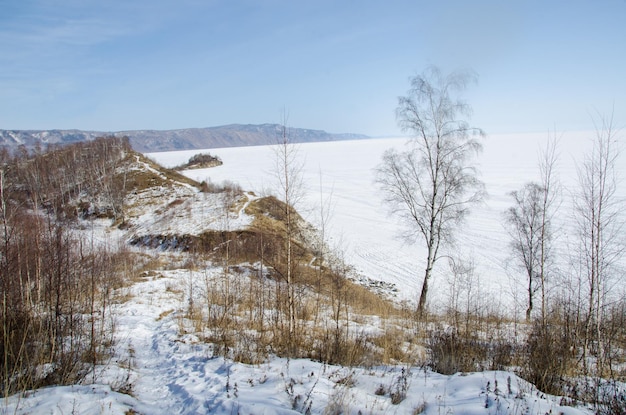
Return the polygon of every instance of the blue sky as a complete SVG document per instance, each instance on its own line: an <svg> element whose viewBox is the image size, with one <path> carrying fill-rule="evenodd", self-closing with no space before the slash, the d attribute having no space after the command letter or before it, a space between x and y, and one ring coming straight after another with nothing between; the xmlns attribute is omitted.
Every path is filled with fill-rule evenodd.
<svg viewBox="0 0 626 415"><path fill-rule="evenodd" d="M399 134L395 116L398 96L406 94L409 77L434 64L443 70L472 69L480 79L465 95L474 110L472 123L489 133L593 129L592 115L613 113L616 126L626 127L626 0L549 1L295 0L122 0L0 0L0 129L77 129L107 131L201 127L238 123L279 123L286 108L289 126L378 136Z"/></svg>

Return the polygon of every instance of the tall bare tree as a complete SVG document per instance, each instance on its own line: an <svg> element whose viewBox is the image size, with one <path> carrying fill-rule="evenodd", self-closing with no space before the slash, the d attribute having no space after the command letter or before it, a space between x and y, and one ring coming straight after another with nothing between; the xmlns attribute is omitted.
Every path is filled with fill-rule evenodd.
<svg viewBox="0 0 626 415"><path fill-rule="evenodd" d="M559 188L554 169L557 161L557 139L549 139L545 149L540 155L539 162L540 182L527 182L520 190L514 191L509 194L513 199L513 205L505 213L505 220L511 239L511 249L515 260L522 268L526 274L527 290L527 299L526 320L530 321L536 294L540 293L541 318L542 324L546 325L546 287L550 265L553 265L552 256L553 237L554 233L552 220L558 205Z"/></svg>
<svg viewBox="0 0 626 415"><path fill-rule="evenodd" d="M553 219L557 212L560 206L561 188L557 175L555 171L558 159L558 139L556 135L549 139L545 149L540 155L539 162L539 166L541 186L543 191L541 197L541 215L539 267L539 277L541 296L541 318L544 327L547 323L547 283L549 270L554 264L553 252L552 248L556 234L556 231L553 226Z"/></svg>
<svg viewBox="0 0 626 415"><path fill-rule="evenodd" d="M520 190L509 193L515 203L505 212L505 219L511 239L511 248L515 259L521 266L526 274L527 292L527 299L526 320L530 321L534 305L534 299L537 291L543 287L542 283L545 279L542 274L542 257L545 258L546 252L545 248L550 237L549 223L543 222L544 212L542 200L545 190L541 185L535 182L528 182Z"/></svg>
<svg viewBox="0 0 626 415"><path fill-rule="evenodd" d="M605 309L605 302L615 275L615 267L625 248L623 236L624 222L622 214L623 205L617 194L616 162L619 154L617 132L614 127L612 118L601 117L596 124L596 134L591 153L586 157L578 171L579 186L578 193L574 195L575 220L580 246L578 253L581 273L580 278L587 286L587 312L583 343L583 364L587 363L587 355L592 337L595 337L599 343L602 337L601 331ZM601 344L597 344L597 373L602 376L602 366L604 362L604 350Z"/></svg>
<svg viewBox="0 0 626 415"><path fill-rule="evenodd" d="M483 199L483 188L472 162L473 157L481 150L481 145L477 138L485 134L480 129L469 126L465 118L470 116L471 108L467 103L460 99L460 95L474 78L471 74L456 72L445 75L432 66L422 74L411 78L411 86L407 96L399 98L399 105L396 112L400 128L412 135L408 150L403 151L389 150L384 153L382 163L377 169L376 181L383 193L385 202L391 207L391 211L405 221L407 226L405 234L408 241L413 242L422 237L427 249L423 281L417 310L420 317L425 309L430 281L434 265L439 257L441 244L453 242L453 233L463 221L471 205Z"/></svg>
<svg viewBox="0 0 626 415"><path fill-rule="evenodd" d="M279 197L284 204L284 219L285 229L284 233L285 245L285 278L287 285L288 319L289 352L292 353L296 322L295 295L294 275L296 267L294 251L294 239L297 229L295 212L294 208L302 198L303 187L302 182L302 169L303 165L298 153L298 148L293 144L290 130L287 126L287 118L284 114L279 144L275 147L275 171L278 187Z"/></svg>

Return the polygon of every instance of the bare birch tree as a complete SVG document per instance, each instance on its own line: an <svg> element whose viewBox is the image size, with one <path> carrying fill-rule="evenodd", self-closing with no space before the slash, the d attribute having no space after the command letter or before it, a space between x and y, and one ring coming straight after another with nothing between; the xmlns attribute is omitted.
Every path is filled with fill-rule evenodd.
<svg viewBox="0 0 626 415"><path fill-rule="evenodd" d="M442 74L437 68L432 67L422 74L411 78L411 87L407 96L399 98L399 105L396 112L400 128L412 135L408 150L403 151L389 150L384 153L382 163L377 169L376 181L393 213L406 222L405 236L410 243L422 237L427 249L423 281L417 310L420 317L425 309L430 280L442 244L452 243L455 230L461 225L471 205L483 199L483 186L472 163L474 156L482 149L477 137L484 135L481 129L469 126L464 117L469 117L472 108L458 97L474 78L471 74L455 72L447 75Z"/></svg>
<svg viewBox="0 0 626 415"><path fill-rule="evenodd" d="M530 321L536 294L540 293L541 318L542 324L546 325L546 287L550 266L554 264L552 256L553 236L553 217L558 206L559 185L554 172L557 159L556 149L557 145L557 139L550 139L545 149L540 155L539 164L540 182L528 182L519 190L508 193L513 199L513 205L505 213L505 220L511 240L511 248L514 258L524 271L526 275L526 284L527 299L526 320Z"/></svg>
<svg viewBox="0 0 626 415"><path fill-rule="evenodd" d="M526 321L530 321L534 305L534 301L537 291L543 287L542 282L546 280L542 274L542 257L545 257L545 248L549 239L550 233L548 228L549 224L542 221L544 214L542 199L544 188L536 182L528 182L520 190L509 193L513 200L513 205L505 212L505 219L511 239L511 248L515 261L519 264L526 274L527 305L526 312Z"/></svg>
<svg viewBox="0 0 626 415"><path fill-rule="evenodd" d="M547 284L550 272L549 268L554 267L555 261L553 253L554 240L557 232L554 228L553 219L559 209L561 201L561 186L555 171L558 159L557 149L558 145L558 139L555 135L553 138L549 139L545 149L540 155L539 162L540 179L542 188L541 205L542 203L540 221L541 225L540 232L539 273L539 278L541 297L541 315L542 323L545 327L547 323Z"/></svg>
<svg viewBox="0 0 626 415"><path fill-rule="evenodd" d="M601 117L596 124L596 134L591 153L586 157L578 171L579 188L578 193L574 195L575 225L578 231L579 248L577 252L581 271L580 280L586 283L587 313L584 329L583 350L583 362L586 370L587 358L591 342L594 336L597 342L597 374L602 375L604 359L604 350L600 342L602 336L601 332L607 296L611 290L617 262L624 253L624 242L623 235L624 221L621 213L623 206L617 194L616 162L619 155L617 137L612 118Z"/></svg>
<svg viewBox="0 0 626 415"><path fill-rule="evenodd" d="M302 182L302 162L299 157L298 148L293 144L291 134L286 124L286 116L284 116L281 131L280 141L275 148L275 161L276 165L275 172L277 180L279 196L285 207L284 215L285 261L285 278L287 285L288 319L288 334L289 352L292 353L296 322L294 273L296 266L294 259L294 239L297 228L294 208L302 198L303 187Z"/></svg>

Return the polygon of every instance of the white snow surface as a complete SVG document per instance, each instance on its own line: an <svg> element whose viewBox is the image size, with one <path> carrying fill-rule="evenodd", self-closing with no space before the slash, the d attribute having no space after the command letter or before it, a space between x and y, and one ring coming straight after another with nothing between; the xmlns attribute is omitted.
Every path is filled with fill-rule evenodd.
<svg viewBox="0 0 626 415"><path fill-rule="evenodd" d="M296 207L310 223L319 224L320 204L329 205L332 214L326 231L330 236L332 245L342 251L349 264L353 265L358 273L368 278L396 284L398 299L417 302L423 278L425 252L421 238L412 244L400 238L401 225L391 216L374 181L374 170L380 164L383 152L390 147L401 148L407 144L407 138L377 139L297 144L298 154L303 165L302 176L305 197ZM474 207L465 224L457 233L457 245L444 249L443 255L473 260L483 293L494 309L522 310L524 299L515 296L525 277L510 261L509 237L503 225L503 214L513 201L508 194L530 181L539 179L538 159L551 134L547 133L486 136L483 143L483 152L475 159L488 195L483 204ZM275 153L273 146L259 146L153 153L147 155L166 167L180 165L197 153L208 152L221 158L224 165L208 169L190 170L183 173L196 180L218 183L228 180L260 194L276 194ZM571 195L577 182L577 166L591 149L595 132L560 133L556 174L564 189L558 219L560 253L567 253L568 227L571 222ZM430 307L435 309L445 303L449 290L447 282L450 274L448 260L444 258L436 264L430 294ZM619 174L624 177L626 166L623 162L617 165ZM618 196L626 196L626 192L620 187Z"/></svg>
<svg viewBox="0 0 626 415"><path fill-rule="evenodd" d="M253 218L245 213L245 209L251 201L257 197L252 194L248 193L240 197L241 206L237 212L232 212L228 205L233 201L225 201L225 194L219 193L202 193L190 185L177 182L165 187L152 187L137 193L129 194L126 201L126 217L132 224L132 231L135 236L154 235L197 235L208 230L229 230L244 229L251 224ZM138 158L139 168L145 169L165 178L161 172L142 162Z"/></svg>
<svg viewBox="0 0 626 415"><path fill-rule="evenodd" d="M250 201L256 199L254 195L246 194L242 197L243 203L237 212L232 212L225 207L223 194L202 193L194 190L179 198L175 197L169 202L173 205L163 207L153 210L145 209L145 205L138 201L138 209L143 211L133 219L133 232L138 235L152 234L157 235L197 235L208 230L229 230L244 229L251 224L253 218L244 212ZM147 198L164 196L162 190L155 190L153 196L147 195ZM147 193L153 193L149 191L143 194L144 199ZM173 194L181 196L179 191Z"/></svg>
<svg viewBox="0 0 626 415"><path fill-rule="evenodd" d="M181 334L180 318L184 315L184 288L188 281L200 277L185 269L160 272L156 275L147 276L126 290L129 300L116 306L117 343L114 358L107 364L98 368L94 377L90 375L82 385L50 387L15 395L3 400L0 410L3 414L114 414L134 413L159 415L184 414L253 414L282 415L302 413L319 414L335 413L354 414L410 414L423 405L423 414L533 414L560 413L568 415L592 413L581 408L561 407L559 397L545 395L512 373L500 371L458 374L445 376L421 368L379 367L369 369L336 367L302 359L294 360L275 358L256 366L235 363L220 357L213 357L211 346L201 342L193 335ZM407 398L394 405L389 392L404 389ZM118 392L129 386L130 394Z"/></svg>

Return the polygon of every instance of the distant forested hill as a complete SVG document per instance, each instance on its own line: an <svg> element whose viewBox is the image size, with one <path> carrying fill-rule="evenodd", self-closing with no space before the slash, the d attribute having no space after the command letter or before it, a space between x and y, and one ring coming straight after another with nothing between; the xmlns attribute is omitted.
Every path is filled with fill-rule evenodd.
<svg viewBox="0 0 626 415"><path fill-rule="evenodd" d="M15 148L21 145L31 148L39 145L43 147L49 144L66 144L92 140L97 137L113 135L119 137L128 136L133 149L142 152L150 152L227 147L235 147L272 144L280 139L282 126L275 124L252 125L248 124L232 124L231 125L203 128L195 128L172 130L142 130L110 132L71 130L0 130L0 146ZM293 142L314 142L369 138L361 134L335 134L324 131L298 128L289 128L290 136Z"/></svg>

